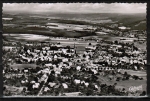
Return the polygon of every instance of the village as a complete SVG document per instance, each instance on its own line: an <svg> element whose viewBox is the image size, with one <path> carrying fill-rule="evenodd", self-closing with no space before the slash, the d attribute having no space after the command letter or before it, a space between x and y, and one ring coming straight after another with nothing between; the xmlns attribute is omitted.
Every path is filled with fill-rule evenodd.
<svg viewBox="0 0 150 101"><path fill-rule="evenodd" d="M4 95L7 96L13 95L14 96L23 96L21 95L30 96L146 96L146 86L143 84L146 84L146 63L147 65L146 56L146 51L140 48L134 44L134 41L138 42L142 41L142 43L146 42L145 40L133 40L132 43L130 40L122 39L113 41L111 40L105 40L93 39L88 40L83 38L68 38L68 44L70 40L81 41L88 43L88 45L84 46L85 49L80 52L78 52L76 44L71 45L64 45L60 42L52 42L48 41L42 42L35 42L27 41L21 42L16 40L10 41L3 41L3 61L4 89ZM143 85L143 90L131 91L129 90L130 86L138 86ZM94 40L96 44L90 43L91 40ZM129 34L127 37L130 38L133 34ZM58 38L62 40L67 38Z"/></svg>

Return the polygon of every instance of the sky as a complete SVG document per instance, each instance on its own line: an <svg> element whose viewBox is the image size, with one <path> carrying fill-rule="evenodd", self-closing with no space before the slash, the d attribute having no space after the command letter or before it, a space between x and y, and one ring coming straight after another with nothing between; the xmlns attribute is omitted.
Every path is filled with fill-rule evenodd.
<svg viewBox="0 0 150 101"><path fill-rule="evenodd" d="M48 12L65 13L146 13L146 8L147 4L145 3L108 3L110 4L104 3L3 3L3 12L35 12Z"/></svg>

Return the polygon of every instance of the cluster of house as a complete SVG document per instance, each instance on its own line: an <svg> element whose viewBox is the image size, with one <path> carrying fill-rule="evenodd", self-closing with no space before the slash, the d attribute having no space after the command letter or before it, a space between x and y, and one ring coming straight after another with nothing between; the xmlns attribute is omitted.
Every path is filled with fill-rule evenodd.
<svg viewBox="0 0 150 101"><path fill-rule="evenodd" d="M35 74L33 73L29 73L31 69L25 69L23 72L24 75L28 75L25 80L24 78L20 81L22 85L26 85L25 90L27 94L40 95L61 95L70 93L75 92L79 92L75 94L86 95L97 95L99 94L106 95L110 93L112 94L114 90L115 91L114 96L116 94L122 93L122 95L125 95L124 89L120 90L115 89L115 84L113 85L103 85L103 82L99 80L99 75L103 76L110 73L119 73L119 70L122 69L145 70L146 60L146 53L145 53L138 48L133 45L133 44L118 42L104 41L104 39L101 43L96 46L88 45L90 46L85 47L85 52L82 53L84 54L78 54L76 53L76 49L69 46L63 46L59 43L55 44L49 43L39 44L35 43L31 44L22 44L21 47L17 48L18 53L17 51L18 56L16 58L14 55L14 61L15 59L16 63L23 64L36 64L41 67L41 68L36 71ZM35 79L31 79L27 78L31 75L35 75Z"/></svg>
<svg viewBox="0 0 150 101"><path fill-rule="evenodd" d="M135 46L131 43L132 44L126 44L120 42L118 43L117 43L113 44L115 43L107 44L103 45L102 43L100 44L99 45L95 53L94 58L95 56L95 61L93 61L97 63L104 64L106 66L110 67L126 69L141 70L145 70L145 66L147 62L146 57L146 52L141 50ZM106 43L110 43L109 41L105 41Z"/></svg>
<svg viewBox="0 0 150 101"><path fill-rule="evenodd" d="M53 45L53 43L50 47L46 46L48 47L43 47L42 50L36 49L35 48L32 52L30 49L26 49L28 50L24 51L24 47L21 51L21 53L22 53L24 54L19 54L19 55L21 58L21 60L18 60L23 63L23 62L32 63L37 63L38 61L41 62L49 63L50 62L59 60L60 61L67 62L68 60L68 58L73 57L74 53L75 52L73 48L67 47L63 47L60 45Z"/></svg>

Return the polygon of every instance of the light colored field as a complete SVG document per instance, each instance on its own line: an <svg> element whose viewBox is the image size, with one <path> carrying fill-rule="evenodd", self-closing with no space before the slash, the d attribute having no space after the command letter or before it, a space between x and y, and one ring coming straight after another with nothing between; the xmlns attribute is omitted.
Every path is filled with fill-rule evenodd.
<svg viewBox="0 0 150 101"><path fill-rule="evenodd" d="M14 64L10 66L13 68L18 69L20 69L21 70L25 68L32 68L30 67L35 68L38 66L35 64Z"/></svg>
<svg viewBox="0 0 150 101"><path fill-rule="evenodd" d="M146 77L147 76L146 71L140 71L128 70L120 70L121 74L122 73L126 72L131 75L136 75L142 77Z"/></svg>
<svg viewBox="0 0 150 101"><path fill-rule="evenodd" d="M13 92L13 95L16 95L21 93L24 87L20 87L8 86L5 85L5 86L8 92L9 90L12 94Z"/></svg>
<svg viewBox="0 0 150 101"><path fill-rule="evenodd" d="M132 75L136 75L140 77L143 77L145 79L143 80L135 80L131 79L123 81L121 80L122 81L117 81L113 80L111 81L106 77L99 76L99 79L100 81L109 85L114 85L112 84L117 83L117 86L115 87L120 88L124 88L128 91L130 90L128 89L132 86L133 86L137 87L142 85L142 90L145 91L147 90L146 86L147 88L147 83L146 72L142 71L137 71L129 70L123 70L119 72L124 73L126 71L127 71L128 74Z"/></svg>

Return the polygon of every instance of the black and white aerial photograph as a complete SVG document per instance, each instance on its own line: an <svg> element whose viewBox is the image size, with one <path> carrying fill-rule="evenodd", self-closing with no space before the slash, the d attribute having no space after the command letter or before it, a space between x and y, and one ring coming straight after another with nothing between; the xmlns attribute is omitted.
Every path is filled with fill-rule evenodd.
<svg viewBox="0 0 150 101"><path fill-rule="evenodd" d="M3 79L3 96L6 97L77 97L126 97L138 97L147 96L147 74L146 70L147 58L147 41L146 22L147 24L146 15L147 3L3 3L2 12L3 35L2 36L3 45L2 49Z"/></svg>

